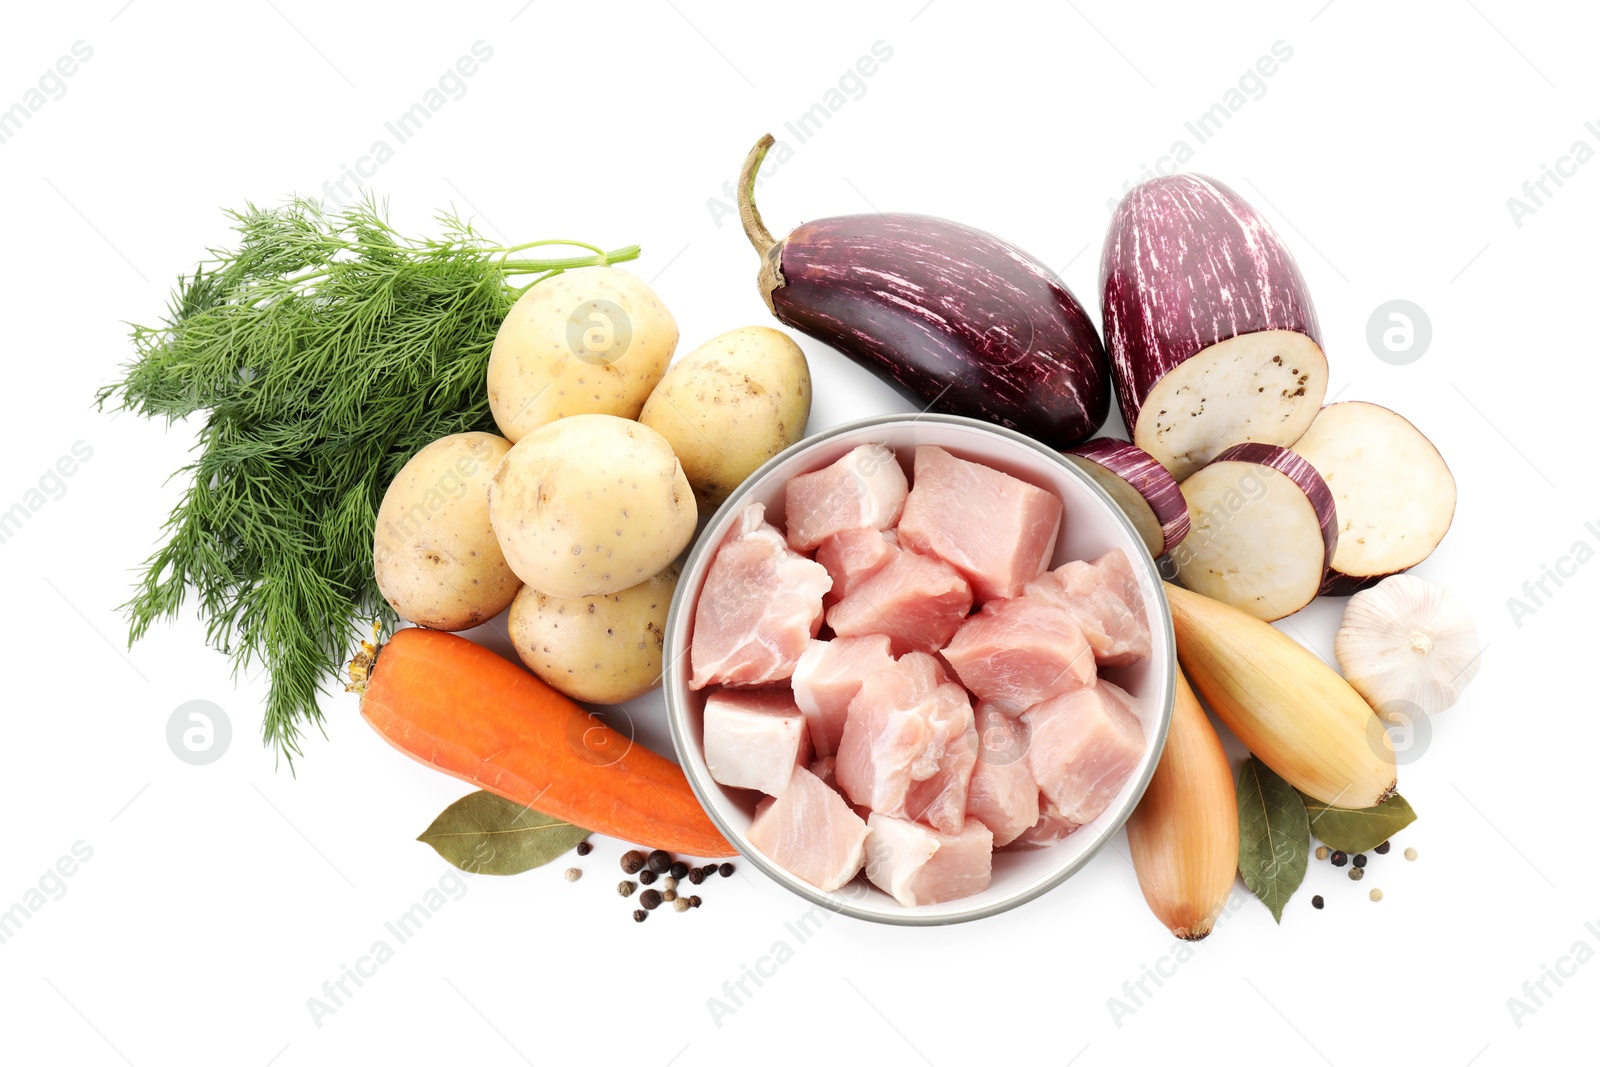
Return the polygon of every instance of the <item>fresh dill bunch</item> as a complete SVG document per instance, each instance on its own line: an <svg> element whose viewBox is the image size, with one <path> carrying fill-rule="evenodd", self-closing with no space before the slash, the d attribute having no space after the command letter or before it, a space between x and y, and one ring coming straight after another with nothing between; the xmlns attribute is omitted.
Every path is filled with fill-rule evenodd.
<svg viewBox="0 0 1600 1067"><path fill-rule="evenodd" d="M306 724L322 725L319 696L373 623L388 632L397 620L375 586L372 559L373 527L384 490L401 466L424 445L457 431L494 430L485 388L486 363L499 326L521 291L564 269L633 259L637 245L610 252L580 242L546 241L496 247L454 215L440 215L441 239L409 239L396 232L372 200L332 213L313 200L295 199L279 207L228 212L240 239L233 249L212 249L191 276L180 278L161 326L132 328L135 357L121 381L101 389L98 402L171 422L204 413L192 461L176 474L188 484L126 606L130 645L159 620L175 617L192 592L212 645L232 657L236 673L263 664L270 675L262 738L292 765ZM569 245L587 252L572 258L536 260L519 255L541 245Z"/></svg>

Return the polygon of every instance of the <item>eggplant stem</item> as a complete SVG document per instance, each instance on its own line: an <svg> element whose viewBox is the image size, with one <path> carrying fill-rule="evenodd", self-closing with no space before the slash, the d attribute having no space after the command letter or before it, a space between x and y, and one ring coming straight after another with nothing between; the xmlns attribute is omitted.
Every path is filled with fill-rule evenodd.
<svg viewBox="0 0 1600 1067"><path fill-rule="evenodd" d="M774 139L769 132L761 138L750 151L743 164L738 181L738 206L741 223L747 237L758 252L764 257L777 243L765 225L755 203L754 195L757 172L767 153L774 143Z"/></svg>

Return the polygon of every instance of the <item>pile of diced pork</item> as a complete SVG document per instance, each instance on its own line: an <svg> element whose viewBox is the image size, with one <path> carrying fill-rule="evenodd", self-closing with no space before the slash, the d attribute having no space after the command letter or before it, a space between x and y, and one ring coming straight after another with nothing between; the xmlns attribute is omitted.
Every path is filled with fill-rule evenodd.
<svg viewBox="0 0 1600 1067"><path fill-rule="evenodd" d="M795 477L786 485L786 531L767 523L763 504L747 506L716 552L697 605L691 647L691 688L705 689L703 752L710 774L720 785L764 793L748 833L750 842L783 868L826 892L838 889L860 873L906 907L954 900L986 889L996 847L1044 847L1097 817L1114 799L1144 753L1144 737L1129 694L1098 675L1099 667L1128 665L1150 655L1151 639L1132 566L1121 550L1047 571L1062 526L1063 506L1055 494L937 447L917 447L911 483L890 449L864 444L822 470Z"/></svg>

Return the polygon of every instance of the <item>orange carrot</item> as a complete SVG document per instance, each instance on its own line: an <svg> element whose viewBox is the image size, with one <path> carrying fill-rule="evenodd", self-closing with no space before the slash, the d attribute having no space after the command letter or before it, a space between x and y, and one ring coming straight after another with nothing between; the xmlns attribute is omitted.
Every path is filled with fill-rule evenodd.
<svg viewBox="0 0 1600 1067"><path fill-rule="evenodd" d="M724 857L735 853L705 814L678 765L620 734L530 673L469 640L444 632L410 628L398 631L380 651L361 702L361 714L389 743L413 758L512 801L582 827L637 844L700 857Z"/></svg>

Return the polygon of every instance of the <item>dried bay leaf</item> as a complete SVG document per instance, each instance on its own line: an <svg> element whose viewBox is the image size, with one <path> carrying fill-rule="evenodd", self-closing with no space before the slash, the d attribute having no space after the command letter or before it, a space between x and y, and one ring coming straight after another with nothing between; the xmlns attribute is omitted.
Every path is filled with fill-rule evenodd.
<svg viewBox="0 0 1600 1067"><path fill-rule="evenodd" d="M1257 758L1249 757L1240 768L1237 786L1237 804L1239 823L1239 869L1247 886L1268 908L1279 923L1283 909L1304 878L1308 862L1310 827L1305 805L1297 791Z"/></svg>
<svg viewBox="0 0 1600 1067"><path fill-rule="evenodd" d="M482 790L464 796L446 808L416 840L426 843L457 868L472 874L514 875L544 865L574 847L591 832Z"/></svg>
<svg viewBox="0 0 1600 1067"><path fill-rule="evenodd" d="M1307 796L1303 800L1313 835L1331 848L1353 854L1369 851L1416 820L1416 813L1402 796L1395 794L1378 806L1359 809L1347 809L1330 806Z"/></svg>

